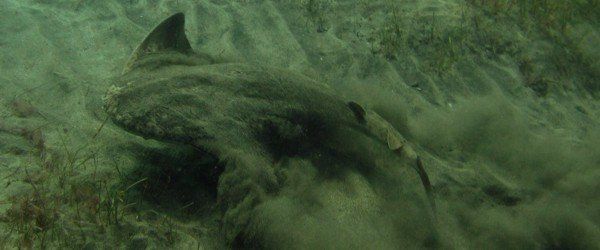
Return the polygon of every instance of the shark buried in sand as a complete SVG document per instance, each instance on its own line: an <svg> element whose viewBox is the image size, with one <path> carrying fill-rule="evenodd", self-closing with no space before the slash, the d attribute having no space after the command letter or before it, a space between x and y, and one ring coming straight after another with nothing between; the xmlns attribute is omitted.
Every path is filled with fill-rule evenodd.
<svg viewBox="0 0 600 250"><path fill-rule="evenodd" d="M386 121L374 112L363 108L358 103L345 101L325 85L300 74L288 70L250 64L217 62L209 56L193 51L184 31L184 14L178 13L161 22L145 39L133 54L126 66L123 75L117 78L107 94L105 107L113 122L128 131L146 138L189 145L216 156L225 163L225 168L219 179L217 199L225 209L223 223L226 238L232 240L243 232L248 218L238 212L259 204L263 199L276 194L281 181L277 174L277 167L288 158L298 157L325 165L332 159L349 159L354 162L374 163L374 159L354 159L363 152L372 150L372 145L378 145L399 159L409 160L418 172L431 201L431 186L419 158L401 135Z"/></svg>

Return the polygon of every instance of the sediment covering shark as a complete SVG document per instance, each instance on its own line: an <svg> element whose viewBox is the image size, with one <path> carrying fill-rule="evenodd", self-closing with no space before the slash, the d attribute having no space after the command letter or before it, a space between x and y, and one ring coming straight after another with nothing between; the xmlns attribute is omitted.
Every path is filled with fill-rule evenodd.
<svg viewBox="0 0 600 250"><path fill-rule="evenodd" d="M364 108L356 103L346 101L326 85L291 71L268 66L224 62L193 51L185 35L183 13L177 13L161 23L150 33L133 54L126 66L123 75L115 79L105 98L105 107L114 123L144 138L189 145L217 156L226 166L219 179L218 190L218 200L224 212L222 228L226 240L243 244L260 244L262 236L248 233L246 229L260 223L256 221L254 208L269 198L277 196L287 179L280 172L294 161L309 161L331 178L352 171L373 175L382 167L378 157L398 158L398 166L409 164L418 169L427 191L431 192L428 178L415 152L401 134L375 112Z"/></svg>

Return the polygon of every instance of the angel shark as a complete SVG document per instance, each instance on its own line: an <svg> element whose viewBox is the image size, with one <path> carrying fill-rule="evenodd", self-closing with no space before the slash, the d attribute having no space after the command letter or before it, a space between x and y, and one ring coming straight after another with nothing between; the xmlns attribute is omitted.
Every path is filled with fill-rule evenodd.
<svg viewBox="0 0 600 250"><path fill-rule="evenodd" d="M226 162L224 171L219 178L217 200L224 209L222 225L225 238L231 241L242 235L251 216L239 211L249 211L263 200L275 195L283 181L277 173L278 166L288 158L301 157L325 166L333 160L343 160L367 167L358 171L369 171L367 165L375 165L376 147L383 148L385 152L414 163L427 192L431 192L428 178L416 154L403 137L388 122L371 110L365 109L355 102L347 102L326 85L289 70L251 64L219 62L206 54L198 53L193 50L184 30L185 14L177 13L160 23L143 41L134 52L120 77L116 78L105 99L105 108L113 122L128 131L146 138L189 145L218 156L221 161Z"/></svg>

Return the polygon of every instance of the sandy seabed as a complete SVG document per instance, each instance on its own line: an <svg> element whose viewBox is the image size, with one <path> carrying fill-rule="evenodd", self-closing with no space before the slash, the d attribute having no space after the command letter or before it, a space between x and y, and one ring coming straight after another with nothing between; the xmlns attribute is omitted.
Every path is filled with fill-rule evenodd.
<svg viewBox="0 0 600 250"><path fill-rule="evenodd" d="M549 39L539 32L527 32L506 21L481 17L463 1L274 0L200 0L92 1L84 0L2 0L0 8L0 248L115 248L227 248L235 244L267 248L388 249L409 248L526 249L553 248L600 249L600 180L600 105L598 91L600 32L595 20L568 25L564 32L572 53L563 68L552 52L565 46ZM270 65L298 71L330 85L345 98L363 103L391 122L415 147L424 161L432 181L437 207L433 220L417 175L405 166L389 172L388 178L351 173L335 181L326 179L310 163L300 162L286 172L290 180L282 193L247 214L256 217L244 235L255 240L228 242L222 239L214 178L194 171L194 164L202 161L195 151L137 137L112 124L102 109L104 95L141 39L160 21L178 11L187 14L186 31L194 49L228 61Z"/></svg>

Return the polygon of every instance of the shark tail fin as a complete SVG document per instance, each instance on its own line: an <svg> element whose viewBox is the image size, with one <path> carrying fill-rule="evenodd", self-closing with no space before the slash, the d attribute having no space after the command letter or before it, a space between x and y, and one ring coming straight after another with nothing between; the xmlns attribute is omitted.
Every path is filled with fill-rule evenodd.
<svg viewBox="0 0 600 250"><path fill-rule="evenodd" d="M127 72L135 63L137 61L144 56L149 54L168 51L184 53L185 54L192 52L192 48L188 39L185 33L185 15L180 12L173 15L163 21L153 29L136 49L131 56L125 67L124 72Z"/></svg>
<svg viewBox="0 0 600 250"><path fill-rule="evenodd" d="M420 157L417 157L416 162L416 169L426 192L428 199L433 211L435 212L436 208L435 198L434 197L433 190L429 177L424 168L422 161Z"/></svg>

